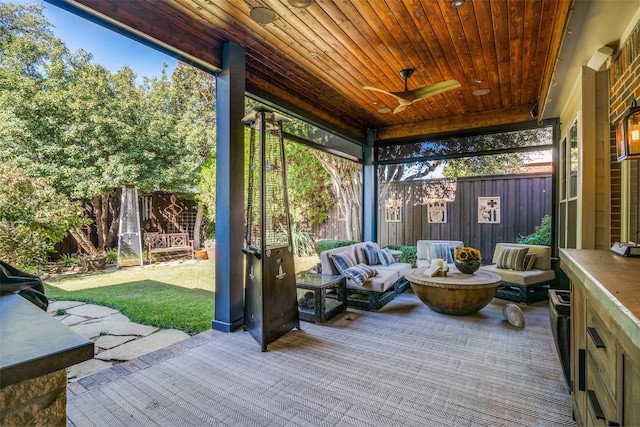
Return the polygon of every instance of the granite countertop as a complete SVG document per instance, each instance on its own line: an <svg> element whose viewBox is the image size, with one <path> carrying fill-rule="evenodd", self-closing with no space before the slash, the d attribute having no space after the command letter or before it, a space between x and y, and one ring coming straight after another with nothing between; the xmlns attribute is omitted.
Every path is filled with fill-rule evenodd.
<svg viewBox="0 0 640 427"><path fill-rule="evenodd" d="M587 290L596 298L630 338L634 344L640 347L640 258L623 257L605 250L560 249L560 257L563 268L568 269L583 283Z"/></svg>
<svg viewBox="0 0 640 427"><path fill-rule="evenodd" d="M90 341L79 335L19 295L8 295L0 298L0 386L3 387L50 373L93 358L94 352L94 344Z"/></svg>

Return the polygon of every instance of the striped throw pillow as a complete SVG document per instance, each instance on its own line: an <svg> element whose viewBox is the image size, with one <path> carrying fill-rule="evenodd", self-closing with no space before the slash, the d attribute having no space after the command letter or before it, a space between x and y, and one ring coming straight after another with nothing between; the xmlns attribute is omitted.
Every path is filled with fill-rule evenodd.
<svg viewBox="0 0 640 427"><path fill-rule="evenodd" d="M388 266L395 263L396 262L391 252L388 248L385 248L378 251L378 257L380 261L380 263L384 266Z"/></svg>
<svg viewBox="0 0 640 427"><path fill-rule="evenodd" d="M536 258L536 254L534 253L527 253L525 260L525 270L532 270L535 263Z"/></svg>
<svg viewBox="0 0 640 427"><path fill-rule="evenodd" d="M374 265L378 264L378 255L377 255L379 248L377 244L371 243L369 243L365 245L364 250L365 256L367 260L367 264L370 265Z"/></svg>
<svg viewBox="0 0 640 427"><path fill-rule="evenodd" d="M352 256L346 251L336 254L332 255L332 259L334 264L336 268L340 273L340 274L345 275L344 271L347 269L356 265L356 263Z"/></svg>
<svg viewBox="0 0 640 427"><path fill-rule="evenodd" d="M517 270L520 271L524 271L525 267L525 261L529 248L502 247L496 263L496 268Z"/></svg>
<svg viewBox="0 0 640 427"><path fill-rule="evenodd" d="M376 276L377 271L365 264L358 264L344 270L344 275L355 283L359 286L361 286L369 279Z"/></svg>

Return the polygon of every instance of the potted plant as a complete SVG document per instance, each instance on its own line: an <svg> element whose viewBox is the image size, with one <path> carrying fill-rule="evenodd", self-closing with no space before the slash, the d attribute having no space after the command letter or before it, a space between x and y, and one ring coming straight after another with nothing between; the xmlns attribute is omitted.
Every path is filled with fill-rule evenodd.
<svg viewBox="0 0 640 427"><path fill-rule="evenodd" d="M106 265L107 258L107 254L102 254L92 255L86 256L85 260L89 269L95 271L104 269Z"/></svg>
<svg viewBox="0 0 640 427"><path fill-rule="evenodd" d="M470 247L463 247L455 250L454 260L456 268L461 272L467 274L472 274L479 269L481 262L482 257L480 251L474 248Z"/></svg>
<svg viewBox="0 0 640 427"><path fill-rule="evenodd" d="M209 260L214 260L215 258L215 239L208 239L204 241L204 246Z"/></svg>
<svg viewBox="0 0 640 427"><path fill-rule="evenodd" d="M208 258L206 249L202 248L199 248L194 251L197 260L205 260Z"/></svg>

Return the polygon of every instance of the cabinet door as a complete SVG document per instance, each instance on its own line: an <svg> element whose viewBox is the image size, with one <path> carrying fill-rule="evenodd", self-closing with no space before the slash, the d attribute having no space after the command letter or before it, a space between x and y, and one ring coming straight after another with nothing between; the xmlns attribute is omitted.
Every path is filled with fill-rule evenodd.
<svg viewBox="0 0 640 427"><path fill-rule="evenodd" d="M620 362L622 368L618 375L618 379L621 384L621 391L622 395L618 415L621 419L621 425L630 426L640 426L640 349L631 343L628 337L623 335L619 341Z"/></svg>
<svg viewBox="0 0 640 427"><path fill-rule="evenodd" d="M586 329L587 335L586 339L587 359L587 389L595 391L598 399L603 407L608 418L615 419L615 403L618 399L617 394L617 340L618 330L615 326L610 316L598 302L591 298L588 304L588 308ZM606 402L608 408L604 407Z"/></svg>
<svg viewBox="0 0 640 427"><path fill-rule="evenodd" d="M570 310L571 326L571 362L572 408L578 425L584 425L587 423L586 412L586 381L585 377L586 361L586 301L583 288L580 285L574 278L570 276L571 302Z"/></svg>

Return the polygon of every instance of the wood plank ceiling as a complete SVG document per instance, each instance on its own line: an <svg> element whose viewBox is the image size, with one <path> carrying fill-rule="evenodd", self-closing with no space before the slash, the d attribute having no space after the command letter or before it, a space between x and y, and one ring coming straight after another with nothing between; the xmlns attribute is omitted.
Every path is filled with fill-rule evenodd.
<svg viewBox="0 0 640 427"><path fill-rule="evenodd" d="M292 7L287 0L68 0L104 22L110 21L174 48L216 68L221 68L221 51L223 43L230 41L246 50L247 91L278 98L332 126L363 139L367 128L376 128L380 140L531 120L532 101L544 103L572 0L468 0L460 7L454 7L450 0L316 0L307 8ZM394 109L398 104L391 96L362 89L367 85L390 91L404 91L404 83L398 72L406 67L416 70L408 83L409 90L455 78L462 87L416 102L398 114L378 112L382 108ZM257 6L274 10L276 18L272 23L261 25L248 15ZM491 89L485 96L474 96L473 92L482 88Z"/></svg>

